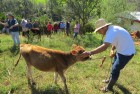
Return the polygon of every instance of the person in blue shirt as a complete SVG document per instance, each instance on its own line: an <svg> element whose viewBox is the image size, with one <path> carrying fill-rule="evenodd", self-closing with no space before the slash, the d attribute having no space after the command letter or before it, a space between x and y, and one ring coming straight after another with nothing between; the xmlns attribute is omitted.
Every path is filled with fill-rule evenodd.
<svg viewBox="0 0 140 94"><path fill-rule="evenodd" d="M65 23L61 21L60 23L60 27L61 31L65 33Z"/></svg>
<svg viewBox="0 0 140 94"><path fill-rule="evenodd" d="M28 20L26 26L26 27L28 30L32 29L33 26L30 20Z"/></svg>

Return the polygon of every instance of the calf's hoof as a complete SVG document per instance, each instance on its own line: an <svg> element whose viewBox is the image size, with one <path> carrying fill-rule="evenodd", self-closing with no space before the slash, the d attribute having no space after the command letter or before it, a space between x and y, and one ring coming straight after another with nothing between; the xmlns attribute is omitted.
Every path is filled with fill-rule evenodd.
<svg viewBox="0 0 140 94"><path fill-rule="evenodd" d="M28 80L28 84L29 86L34 85L36 85L36 82Z"/></svg>
<svg viewBox="0 0 140 94"><path fill-rule="evenodd" d="M32 85L36 85L36 82L32 81Z"/></svg>

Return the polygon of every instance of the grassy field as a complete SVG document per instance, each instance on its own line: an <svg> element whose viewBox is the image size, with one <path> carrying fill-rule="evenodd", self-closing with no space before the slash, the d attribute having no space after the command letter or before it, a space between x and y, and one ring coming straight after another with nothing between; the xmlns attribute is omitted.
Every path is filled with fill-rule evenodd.
<svg viewBox="0 0 140 94"><path fill-rule="evenodd" d="M11 36L2 34L0 36L0 94L12 94L63 94L63 84L59 76L58 86L53 83L53 73L45 72L40 71L32 67L33 71L33 77L37 85L34 87L29 88L27 83L26 74L26 65L24 60L22 57L18 65L15 69L16 70L12 71L13 66L15 63L19 55L19 52L17 48L15 51L11 51L12 43ZM65 74L67 79L67 83L70 94L103 94L98 89L106 85L101 82L101 81L106 78L109 70L110 62L110 58L107 58L102 68L98 66L101 64L101 60L90 60L83 62L78 62L72 66L67 70ZM53 35L52 38L48 38L44 35L43 37L42 35L42 41L40 42L35 39L32 43L32 44L41 46L53 49L57 49L67 51L71 50L72 44L78 44L82 46L87 50L90 50L100 45L100 41L101 37L100 35L91 34L87 34L83 36L78 36L77 40L73 40L71 36L69 37L66 36L60 33L61 34ZM117 83L114 87L114 94L140 94L140 79L139 81L140 75L140 47L136 46L137 53L136 54L132 60L127 65L122 71L119 79ZM108 50L104 52L94 56L92 56L93 59L98 57L107 56L109 55L109 48ZM26 39L20 35L21 43L25 43ZM108 92L110 93L105 93L108 94L112 94L112 92Z"/></svg>

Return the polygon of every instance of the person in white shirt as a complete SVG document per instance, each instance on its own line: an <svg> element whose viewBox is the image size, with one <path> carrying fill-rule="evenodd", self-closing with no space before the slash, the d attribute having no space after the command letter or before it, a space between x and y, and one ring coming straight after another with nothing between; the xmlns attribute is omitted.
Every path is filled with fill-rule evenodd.
<svg viewBox="0 0 140 94"><path fill-rule="evenodd" d="M100 89L101 91L106 92L109 90L113 90L113 87L117 80L118 80L120 73L120 72L130 60L131 60L135 53L136 52L135 49L134 43L131 36L130 35L125 29L119 26L110 25L112 24L110 23L106 23L104 19L102 19L104 18L100 19L96 22L95 27L96 27L95 32L96 32L103 35L104 37L105 35L104 43L100 46L91 51L87 51L82 54L81 57L84 58L91 55L97 54L104 51L111 45L112 45L112 47L110 53L110 57L113 57L114 53L115 54L113 64L112 62L112 68L109 79L103 81L106 83L108 83L108 85ZM115 52L115 48L116 50L116 54Z"/></svg>
<svg viewBox="0 0 140 94"><path fill-rule="evenodd" d="M77 22L79 21L77 21L74 27L74 33L73 38L76 38L79 32L80 28L80 24Z"/></svg>
<svg viewBox="0 0 140 94"><path fill-rule="evenodd" d="M22 19L20 24L22 28L22 33L23 37L28 30L26 27L27 22L28 24L27 20L23 19Z"/></svg>

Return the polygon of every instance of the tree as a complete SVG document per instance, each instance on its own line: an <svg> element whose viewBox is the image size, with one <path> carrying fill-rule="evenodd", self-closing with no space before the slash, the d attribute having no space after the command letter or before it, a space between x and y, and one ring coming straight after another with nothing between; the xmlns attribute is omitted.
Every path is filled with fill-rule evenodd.
<svg viewBox="0 0 140 94"><path fill-rule="evenodd" d="M15 14L16 15L20 15L21 17L25 17L25 18L35 15L33 14L37 14L35 16L39 14L41 11L41 14L43 10L47 10L46 9L42 9L46 6L41 3L37 3L32 0L0 0L0 11L3 13L11 12Z"/></svg>
<svg viewBox="0 0 140 94"><path fill-rule="evenodd" d="M57 20L61 20L65 13L64 8L65 10L66 0L48 0L47 5L47 13L49 17L55 21Z"/></svg>
<svg viewBox="0 0 140 94"><path fill-rule="evenodd" d="M100 6L101 10L100 8L101 13L100 11L101 15L100 16L106 19L111 22L115 22L116 18L116 14L119 13L126 11L134 11L135 9L135 3L132 3L127 0L101 0Z"/></svg>
<svg viewBox="0 0 140 94"><path fill-rule="evenodd" d="M88 21L90 17L95 17L97 15L97 11L96 7L98 6L100 0L67 0L67 7L69 8L67 8L69 12L71 15L72 16L74 16L78 18L80 22L81 19L82 22L83 28Z"/></svg>

